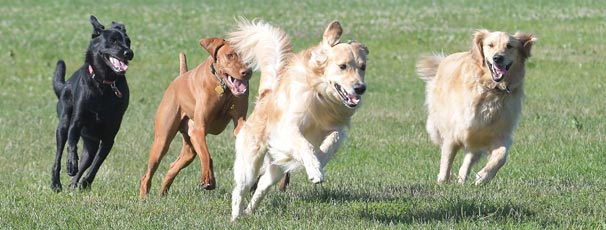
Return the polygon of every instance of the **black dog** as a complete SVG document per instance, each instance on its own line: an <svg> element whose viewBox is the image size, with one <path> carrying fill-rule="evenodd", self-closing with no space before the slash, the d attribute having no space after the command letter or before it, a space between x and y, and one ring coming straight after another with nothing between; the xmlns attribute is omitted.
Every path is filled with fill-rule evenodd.
<svg viewBox="0 0 606 230"><path fill-rule="evenodd" d="M59 122L56 132L56 139L57 145L55 161L52 171L52 189L57 192L61 191L60 173L62 152L67 141L68 158L67 163L67 174L73 177L69 187L76 188L83 173L92 165L88 173L80 183L80 188L84 189L90 186L101 165L106 158L114 143L114 139L120 127L123 116L128 106L129 98L129 90L125 76L129 61L135 56L130 48L130 41L123 24L112 22L111 28L107 29L92 15L90 21L93 27L92 38L86 53L84 65L74 72L70 79L66 82L65 77L66 68L63 60L58 61L54 74L53 89L58 98L57 110ZM83 143L82 158L78 164L77 144L81 136Z"/></svg>

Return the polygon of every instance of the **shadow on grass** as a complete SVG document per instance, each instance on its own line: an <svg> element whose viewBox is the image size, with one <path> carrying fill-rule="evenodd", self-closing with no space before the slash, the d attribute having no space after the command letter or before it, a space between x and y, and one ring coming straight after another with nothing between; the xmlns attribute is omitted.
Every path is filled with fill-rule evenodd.
<svg viewBox="0 0 606 230"><path fill-rule="evenodd" d="M509 199L498 198L476 191L456 192L454 193L440 189L433 185L417 185L402 186L394 185L370 189L349 189L341 187L325 188L317 188L300 192L300 198L308 201L315 202L341 204L349 208L361 218L385 224L413 224L437 222L473 222L478 221L519 223L536 220L536 213L528 208Z"/></svg>
<svg viewBox="0 0 606 230"><path fill-rule="evenodd" d="M405 224L441 222L473 222L478 221L501 222L515 222L520 223L533 218L537 214L521 205L510 203L494 203L490 201L483 200L461 199L456 199L448 201L417 201L416 204L403 209L394 208L389 205L370 205L359 211L359 217L388 224L406 223ZM398 211L385 211L385 209L392 210Z"/></svg>

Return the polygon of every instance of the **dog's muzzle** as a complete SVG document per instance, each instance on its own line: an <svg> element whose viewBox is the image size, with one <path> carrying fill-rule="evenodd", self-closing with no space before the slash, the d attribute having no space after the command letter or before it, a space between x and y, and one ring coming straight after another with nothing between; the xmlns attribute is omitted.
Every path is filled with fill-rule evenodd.
<svg viewBox="0 0 606 230"><path fill-rule="evenodd" d="M497 82L497 83L502 81L507 73L512 64L513 63L505 64L504 63L504 56L500 55L495 55L492 59L492 63L489 59L485 61L491 73L492 79L493 81Z"/></svg>
<svg viewBox="0 0 606 230"><path fill-rule="evenodd" d="M360 104L361 100L361 95L366 91L366 87L365 84L356 83L353 87L354 93L350 93L346 90L339 84L338 83L334 83L333 85L336 90L341 98L342 101L345 106L349 108L354 108L358 106Z"/></svg>

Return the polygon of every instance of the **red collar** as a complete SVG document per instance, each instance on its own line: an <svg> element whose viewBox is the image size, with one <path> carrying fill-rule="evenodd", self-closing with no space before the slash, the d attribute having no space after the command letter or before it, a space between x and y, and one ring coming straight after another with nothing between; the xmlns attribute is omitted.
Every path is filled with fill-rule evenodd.
<svg viewBox="0 0 606 230"><path fill-rule="evenodd" d="M123 95L122 94L115 84L115 80L113 81L111 81L103 80L102 83L110 86L114 92L115 94L118 98L122 98ZM93 80L96 76L91 65L89 65L88 68L89 72L92 76Z"/></svg>

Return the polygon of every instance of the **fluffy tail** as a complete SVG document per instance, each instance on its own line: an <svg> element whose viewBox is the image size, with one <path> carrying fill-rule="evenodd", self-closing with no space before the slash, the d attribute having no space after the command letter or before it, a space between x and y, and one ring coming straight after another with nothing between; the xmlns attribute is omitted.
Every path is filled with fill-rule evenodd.
<svg viewBox="0 0 606 230"><path fill-rule="evenodd" d="M185 54L183 53L185 52L181 52L179 53L180 67L180 75L181 75L188 71L187 63Z"/></svg>
<svg viewBox="0 0 606 230"><path fill-rule="evenodd" d="M228 34L227 40L233 46L240 56L243 61L248 64L256 70L261 70L261 76L258 95L262 95L266 90L271 90L278 77L277 74L284 64L287 56L292 53L291 40L285 32L278 28L259 20L248 21L247 19L241 17L236 30Z"/></svg>
<svg viewBox="0 0 606 230"><path fill-rule="evenodd" d="M56 95L59 98L61 92L64 87L65 83L65 78L66 68L65 63L63 60L59 60L57 63L55 71L54 70L53 88Z"/></svg>
<svg viewBox="0 0 606 230"><path fill-rule="evenodd" d="M444 58L444 55L434 55L432 56L427 56L423 57L418 61L416 65L417 73L419 74L420 78L426 81L430 81L435 77L438 67L440 63Z"/></svg>

